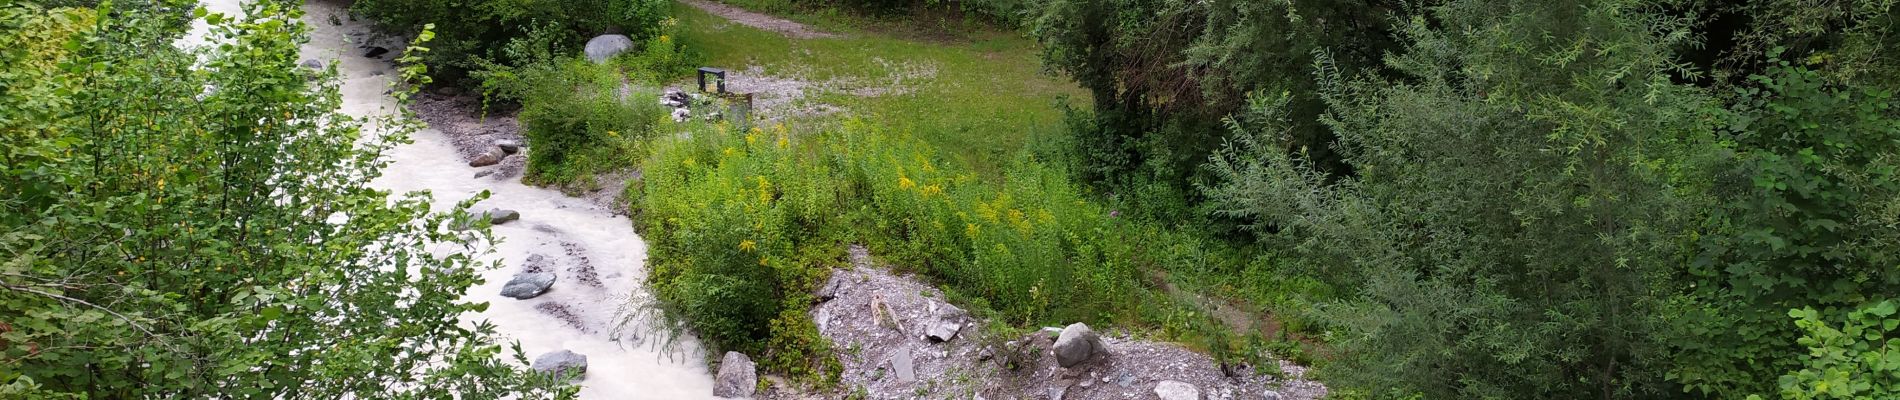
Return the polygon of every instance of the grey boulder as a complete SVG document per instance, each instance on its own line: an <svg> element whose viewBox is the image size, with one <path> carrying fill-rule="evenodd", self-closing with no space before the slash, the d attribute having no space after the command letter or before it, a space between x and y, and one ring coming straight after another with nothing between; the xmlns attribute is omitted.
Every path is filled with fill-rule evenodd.
<svg viewBox="0 0 1900 400"><path fill-rule="evenodd" d="M518 220L521 214L513 210L503 209L494 209L483 214L493 225L499 225Z"/></svg>
<svg viewBox="0 0 1900 400"><path fill-rule="evenodd" d="M931 306L932 312L937 314L936 320L925 324L925 338L933 342L945 342L954 338L963 326L963 322L967 316L966 312L952 305L946 303L940 304L932 302Z"/></svg>
<svg viewBox="0 0 1900 400"><path fill-rule="evenodd" d="M584 53L589 60L596 63L603 63L614 56L629 50L633 47L633 43L628 36L616 34L595 36L584 45Z"/></svg>
<svg viewBox="0 0 1900 400"><path fill-rule="evenodd" d="M300 64L303 67L314 70L319 70L324 69L325 65L322 61L315 59L303 59Z"/></svg>
<svg viewBox="0 0 1900 400"><path fill-rule="evenodd" d="M1059 365L1066 368L1080 364L1092 358L1097 354L1107 351L1098 335L1091 330L1086 324L1076 323L1063 328L1061 332L1053 346L1053 350Z"/></svg>
<svg viewBox="0 0 1900 400"><path fill-rule="evenodd" d="M502 296L523 300L536 297L546 292L555 281L557 277L553 272L543 272L519 273L505 284L501 292Z"/></svg>
<svg viewBox="0 0 1900 400"><path fill-rule="evenodd" d="M514 154L518 153L520 146L519 142L512 140L498 140L493 143L504 153L507 154Z"/></svg>
<svg viewBox="0 0 1900 400"><path fill-rule="evenodd" d="M499 149L492 149L476 156L476 157L469 162L469 166L474 167L483 167L497 164L507 155Z"/></svg>
<svg viewBox="0 0 1900 400"><path fill-rule="evenodd" d="M570 376L577 379L586 373L587 365L587 357L567 350L561 350L544 354L536 358L533 362L531 368L539 372L548 373L560 376Z"/></svg>
<svg viewBox="0 0 1900 400"><path fill-rule="evenodd" d="M943 342L948 341L955 337L962 327L962 323L948 320L940 320L929 325L926 329L926 337L933 342Z"/></svg>
<svg viewBox="0 0 1900 400"><path fill-rule="evenodd" d="M1159 399L1164 400L1201 400L1201 394L1198 388L1191 384L1183 382L1168 380L1157 384L1154 391Z"/></svg>
<svg viewBox="0 0 1900 400"><path fill-rule="evenodd" d="M752 360L744 354L729 351L723 357L716 375L713 395L722 398L751 398L756 391L757 383L756 366Z"/></svg>
<svg viewBox="0 0 1900 400"><path fill-rule="evenodd" d="M914 360L909 349L902 349L893 353L888 361L897 380L901 383L907 383L916 381Z"/></svg>

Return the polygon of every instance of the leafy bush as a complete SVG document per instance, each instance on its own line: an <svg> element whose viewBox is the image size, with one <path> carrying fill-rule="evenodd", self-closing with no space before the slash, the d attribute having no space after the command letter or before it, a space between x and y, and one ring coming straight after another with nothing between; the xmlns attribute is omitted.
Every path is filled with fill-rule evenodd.
<svg viewBox="0 0 1900 400"><path fill-rule="evenodd" d="M434 29L440 37L424 60L450 78L460 78L489 64L519 66L529 61L499 50L512 40L535 33L547 36L555 54L575 54L585 40L599 34L622 33L639 42L660 34L660 23L666 16L668 2L664 0L574 0L537 1L473 0L358 0L351 5L352 12L365 16L387 28L405 34L413 32L425 24L436 24Z"/></svg>
<svg viewBox="0 0 1900 400"><path fill-rule="evenodd" d="M1772 391L1771 376L1795 367L1798 360L1786 356L1797 348L1794 342L1799 333L1780 321L1788 308L1847 308L1900 291L1900 229L1900 206L1900 110L1894 110L1892 90L1843 85L1820 71L1781 60L1750 80L1758 85L1742 89L1733 106L1735 119L1725 129L1735 155L1733 168L1715 177L1723 207L1714 209L1702 232L1700 257L1683 267L1693 283L1684 292L1696 304L1683 310L1677 324L1693 332L1679 343L1678 364L1671 374L1694 389L1729 398Z"/></svg>
<svg viewBox="0 0 1900 400"><path fill-rule="evenodd" d="M1782 398L1790 400L1900 398L1900 355L1900 324L1900 316L1896 316L1896 300L1887 300L1848 312L1838 328L1822 318L1821 314L1812 308L1793 310L1787 314L1804 333L1797 343L1809 350L1802 360L1803 368L1784 375L1778 380Z"/></svg>
<svg viewBox="0 0 1900 400"><path fill-rule="evenodd" d="M650 244L653 263L647 282L675 317L682 317L695 333L719 348L763 354L768 369L835 378L840 368L818 369L837 362L828 358L827 342L817 338L804 309L811 301L810 294L827 274L826 265L796 253L801 249L821 248L827 239L817 230L835 203L824 166L801 165L785 131L733 133L722 124L694 131L686 138L657 138L653 155L644 163L643 180L636 193L638 222Z"/></svg>
<svg viewBox="0 0 1900 400"><path fill-rule="evenodd" d="M454 232L442 228L469 220L466 203L436 214L425 197L396 197L364 186L386 163L380 155L416 127L405 120L378 121L392 136L365 137L365 122L340 114L334 76L313 81L296 63L306 31L294 4L252 2L241 20L215 15L206 18L220 45L193 55L169 45L184 32L168 12L189 5L170 1L161 8L43 9L25 3L0 8L0 94L0 246L0 383L0 398L435 398L446 392L472 397L572 397L575 387L526 370L518 347L510 363L487 324L464 326L459 317L487 306L458 301L489 266L472 258L487 237L485 230ZM405 66L405 77L422 72L415 66Z"/></svg>
<svg viewBox="0 0 1900 400"><path fill-rule="evenodd" d="M593 174L632 168L644 156L641 147L657 123L668 118L670 109L658 103L659 93L652 89L658 83L690 71L696 57L688 53L668 34L675 22L669 19L658 24L660 34L649 38L637 52L624 54L602 65L547 50L545 29L535 29L531 35L508 42L505 52L530 62L517 67L488 63L477 74L487 102L521 104L518 117L530 146L525 177L532 183L560 185L567 188L594 189Z"/></svg>
<svg viewBox="0 0 1900 400"><path fill-rule="evenodd" d="M523 135L530 145L526 175L530 182L561 184L591 183L590 174L610 169L631 167L638 159L637 146L669 112L665 107L657 103L658 93L649 89L621 89L621 79L616 70L584 61L571 59L557 66L535 66L519 70L520 84L529 89L523 96L523 108L518 116L523 128Z"/></svg>

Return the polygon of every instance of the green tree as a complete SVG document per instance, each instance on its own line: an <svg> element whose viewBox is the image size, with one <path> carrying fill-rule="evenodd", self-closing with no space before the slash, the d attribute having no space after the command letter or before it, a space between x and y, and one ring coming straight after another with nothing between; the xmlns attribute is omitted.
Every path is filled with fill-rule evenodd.
<svg viewBox="0 0 1900 400"><path fill-rule="evenodd" d="M1167 217L1180 217L1198 200L1186 185L1200 171L1197 167L1216 149L1228 132L1218 121L1245 108L1247 92L1288 93L1287 113L1291 114L1290 138L1309 148L1318 168L1340 174L1349 170L1331 150L1332 132L1316 118L1324 107L1310 69L1317 50L1330 49L1331 66L1348 76L1378 71L1380 56L1397 48L1390 15L1406 8L1396 1L1349 2L1290 0L1222 0L1200 1L1156 0L1053 0L1045 3L1033 25L1035 37L1045 46L1044 61L1048 68L1066 74L1092 93L1093 109L1071 119L1079 176L1108 190L1123 193L1142 211Z"/></svg>
<svg viewBox="0 0 1900 400"><path fill-rule="evenodd" d="M1328 175L1294 135L1297 116L1284 111L1295 95L1262 96L1254 113L1234 120L1235 142L1208 165L1222 183L1205 187L1219 214L1250 222L1270 246L1291 249L1308 271L1358 293L1315 310L1340 356L1323 371L1341 388L1432 398L1602 398L1667 397L1674 393L1659 371L1669 364L1657 314L1690 234L1709 198L1702 178L1716 139L1710 120L1724 116L1720 103L1700 89L1671 83L1675 66L1668 49L1685 39L1690 20L1642 12L1644 3L1631 1L1550 2L1477 0L1447 2L1407 18L1402 49L1385 60L1400 78L1362 75L1349 79L1322 53L1316 66L1328 112L1321 118L1338 137L1336 149L1354 176Z"/></svg>
<svg viewBox="0 0 1900 400"><path fill-rule="evenodd" d="M487 323L464 326L458 317L487 306L459 301L486 266L471 257L487 238L486 230L450 231L442 228L468 219L464 202L452 213L431 213L426 197L398 197L364 186L388 161L378 157L415 127L405 120L380 121L397 129L387 135L366 135L363 121L335 112L340 102L333 78L296 67L299 43L307 36L296 4L256 2L240 17L205 15L219 44L195 55L172 47L183 31L163 10L189 9L190 1L165 1L151 7L83 9L14 4L0 9L0 205L0 398L440 398L444 392L474 398L571 396L573 389L551 377L524 372L518 347L510 363Z"/></svg>
<svg viewBox="0 0 1900 400"><path fill-rule="evenodd" d="M1336 148L1353 175L1328 174L1304 142L1292 137L1299 115L1285 111L1297 94L1259 97L1257 111L1234 119L1235 142L1208 165L1220 182L1205 188L1219 214L1248 222L1270 246L1294 249L1311 272L1359 292L1358 298L1321 308L1343 361L1330 370L1344 386L1438 397L1740 397L1775 392L1775 377L1800 367L1798 331L1780 321L1789 309L1847 309L1900 291L1900 242L1899 116L1880 57L1837 57L1884 45L1870 39L1891 36L1886 9L1865 1L1804 11L1742 7L1759 22L1737 26L1705 23L1690 2L1596 1L1581 4L1470 0L1421 8L1401 36L1406 46L1385 60L1401 76L1347 78L1322 55L1316 67L1327 108L1322 120L1340 137ZM1714 43L1721 63L1682 61L1708 32L1748 36ZM1783 41L1798 45L1789 50L1763 45Z"/></svg>

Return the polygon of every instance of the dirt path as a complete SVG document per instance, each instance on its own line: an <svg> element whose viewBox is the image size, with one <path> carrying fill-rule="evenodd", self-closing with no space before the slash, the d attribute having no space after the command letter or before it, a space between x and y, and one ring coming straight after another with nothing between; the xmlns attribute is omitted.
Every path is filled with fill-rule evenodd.
<svg viewBox="0 0 1900 400"><path fill-rule="evenodd" d="M799 39L831 38L840 37L836 34L820 31L800 23L768 15L748 11L735 7L706 0L680 0L684 3L740 24L760 29L779 33L792 38Z"/></svg>

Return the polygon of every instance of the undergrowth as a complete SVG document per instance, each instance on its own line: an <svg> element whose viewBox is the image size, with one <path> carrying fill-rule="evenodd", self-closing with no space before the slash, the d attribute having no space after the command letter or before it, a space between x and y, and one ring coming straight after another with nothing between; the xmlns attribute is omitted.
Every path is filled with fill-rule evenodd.
<svg viewBox="0 0 1900 400"><path fill-rule="evenodd" d="M527 183L554 186L569 190L597 190L594 175L634 167L645 152L642 147L659 122L667 119L670 109L657 103L657 84L689 72L696 56L684 51L670 33L675 23L671 19L661 23L661 33L647 40L637 51L618 56L605 63L595 63L579 57L557 56L545 29L532 30L530 34L508 43L503 51L527 64L516 67L490 63L477 72L486 101L492 104L520 104L518 118L530 147L524 179Z"/></svg>
<svg viewBox="0 0 1900 400"><path fill-rule="evenodd" d="M960 164L948 162L933 147L911 136L851 119L835 129L795 134L783 126L742 131L723 125L693 124L689 135L656 137L642 166L643 181L628 189L637 223L649 242L653 263L648 282L665 307L701 337L721 349L763 354L765 368L818 382L835 383L839 369L827 341L820 337L805 310L814 302L810 294L842 260L844 243L863 242L895 265L914 270L943 285L950 299L1013 326L1033 327L1078 321L1152 331L1209 352L1225 363L1252 361L1239 350L1300 350L1296 345L1271 346L1258 336L1232 335L1229 327L1168 292L1164 270L1199 276L1244 259L1240 255L1210 250L1217 245L1155 223L1127 218L1093 200L1061 170L1025 154L1009 164L1000 180L984 180Z"/></svg>

